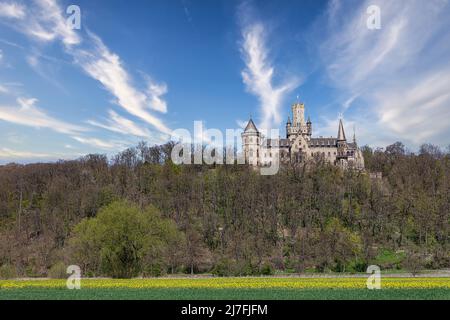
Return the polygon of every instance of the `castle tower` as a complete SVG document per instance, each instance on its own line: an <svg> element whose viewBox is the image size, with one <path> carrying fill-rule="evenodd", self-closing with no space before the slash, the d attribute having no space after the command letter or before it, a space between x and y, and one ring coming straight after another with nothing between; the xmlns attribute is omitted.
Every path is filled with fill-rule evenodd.
<svg viewBox="0 0 450 320"><path fill-rule="evenodd" d="M339 121L338 135L337 138L337 145L338 153L337 157L338 159L345 158L346 156L347 142L346 138L343 123L341 118Z"/></svg>
<svg viewBox="0 0 450 320"><path fill-rule="evenodd" d="M305 124L304 114L305 108L304 103L301 103L297 102L292 105L293 121L293 126L297 128L300 128L304 126Z"/></svg>
<svg viewBox="0 0 450 320"><path fill-rule="evenodd" d="M292 124L290 118L290 116L288 116L288 119L286 125L286 136L288 139L291 134L291 128Z"/></svg>
<svg viewBox="0 0 450 320"><path fill-rule="evenodd" d="M311 139L312 133L312 123L309 116L308 115L307 128L307 135L309 139Z"/></svg>
<svg viewBox="0 0 450 320"><path fill-rule="evenodd" d="M241 135L242 141L243 151L246 163L255 166L259 165L260 149L260 142L261 144L260 137L261 139L260 133L256 127L252 119L250 119L244 131Z"/></svg>

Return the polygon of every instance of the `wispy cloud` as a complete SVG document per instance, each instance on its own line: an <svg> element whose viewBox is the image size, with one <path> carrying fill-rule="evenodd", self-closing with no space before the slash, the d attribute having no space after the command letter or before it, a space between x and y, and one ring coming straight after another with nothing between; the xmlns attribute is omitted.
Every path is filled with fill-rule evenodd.
<svg viewBox="0 0 450 320"><path fill-rule="evenodd" d="M50 116L44 111L36 107L37 99L33 99L17 98L17 106L9 107L11 106L0 106L0 120L36 128L44 128L65 134L73 134L87 131L87 129L55 118Z"/></svg>
<svg viewBox="0 0 450 320"><path fill-rule="evenodd" d="M23 6L17 3L11 2L0 2L0 17L12 18L17 19L23 19L25 16L25 10Z"/></svg>
<svg viewBox="0 0 450 320"><path fill-rule="evenodd" d="M109 117L106 121L106 123L101 123L97 121L93 120L89 120L86 122L92 125L98 127L118 133L126 135L133 135L139 137L145 138L149 138L151 135L150 131L146 128L143 128L139 126L134 122L128 119L121 116L114 111L109 109Z"/></svg>
<svg viewBox="0 0 450 320"><path fill-rule="evenodd" d="M55 39L59 39L67 46L77 45L81 43L81 39L77 32L66 23L66 18L61 14L62 10L57 1L53 0L34 0L37 5L36 10L37 17L30 20L26 26L27 26L24 30L29 35L43 41L51 41Z"/></svg>
<svg viewBox="0 0 450 320"><path fill-rule="evenodd" d="M97 148L108 150L115 150L124 148L126 144L124 142L120 141L105 141L101 139L95 138L76 136L71 137L80 143L84 144Z"/></svg>
<svg viewBox="0 0 450 320"><path fill-rule="evenodd" d="M260 109L262 118L260 127L267 130L274 127L278 127L281 121L281 106L286 96L294 89L300 85L300 80L295 77L282 81L281 84L275 85L274 80L275 68L269 58L269 51L266 45L266 31L263 24L259 22L247 22L252 19L246 18L246 24L242 26L242 40L241 50L246 67L242 72L243 81L246 86L247 91L255 95L258 99L260 103Z"/></svg>
<svg viewBox="0 0 450 320"><path fill-rule="evenodd" d="M74 152L66 153L49 153L26 151L8 148L0 148L0 163L4 163L15 162L25 163L39 161L53 161L63 159L71 159L83 156L83 154Z"/></svg>
<svg viewBox="0 0 450 320"><path fill-rule="evenodd" d="M37 153L25 151L20 151L14 150L7 148L0 148L0 159L3 158L11 159L32 158L49 158L53 156L50 154L41 153Z"/></svg>
<svg viewBox="0 0 450 320"><path fill-rule="evenodd" d="M81 39L77 33L66 23L66 19L61 13L62 11L57 1L53 0L34 0L29 2L26 7L15 2L4 3L0 3L0 18L2 15L8 18L15 18L9 25L17 31L23 33L32 39L41 42L48 42L60 39L67 47L81 43Z"/></svg>
<svg viewBox="0 0 450 320"><path fill-rule="evenodd" d="M88 51L82 50L71 51L78 65L79 64L87 74L101 83L105 89L109 92L116 98L115 102L129 113L149 123L159 131L165 133L170 133L171 130L157 117L151 114L148 110L150 104L149 97L143 92L137 89L132 83L131 77L125 69L119 56L113 53L107 48L99 37L89 32L89 37L93 45L92 49ZM160 95L164 93L168 89L158 87L153 87L153 97L151 97L154 103L159 103L153 106L162 109L166 108L165 104L160 103L163 100L158 100Z"/></svg>
<svg viewBox="0 0 450 320"><path fill-rule="evenodd" d="M159 84L149 79L148 84L148 90L147 90L150 107L154 110L162 113L166 113L167 111L167 105L166 101L162 99L163 95L167 94L168 90L167 86L165 83Z"/></svg>
<svg viewBox="0 0 450 320"><path fill-rule="evenodd" d="M157 83L150 76L144 75L144 80L147 84L140 87L135 85L131 75L126 69L119 55L111 51L103 42L99 36L89 31L82 33L72 29L67 25L64 13L57 0L34 0L32 4L24 9L27 19L10 25L15 30L25 34L33 40L44 42L61 41L65 52L74 59L74 63L80 67L87 75L101 83L104 89L114 97L114 103L121 107L129 113L151 125L161 134L169 134L171 131L160 118L152 114L151 110L163 113L167 113L167 102L162 98L168 91L166 83ZM143 137L147 135L150 131L140 128L130 120L111 113L107 124L113 124L116 132L120 129L124 129L133 134ZM42 70L38 55L28 54L28 63L37 72L45 76L45 70ZM102 123L91 120L95 125L104 127Z"/></svg>
<svg viewBox="0 0 450 320"><path fill-rule="evenodd" d="M369 127L365 139L377 142L372 135L377 131L384 141L390 136L391 141L400 139L413 145L431 141L436 143L447 144L450 127L445 119L450 118L450 88L447 84L450 80L450 21L447 17L450 13L449 1L433 0L428 1L412 0L406 2L383 0L358 2L357 1L331 1L326 19L317 25L330 26L320 44L320 54L330 84L340 90L343 97L342 111L346 111L351 104L357 109L348 116L357 122L365 122ZM367 15L366 10L369 5L378 5L381 10L381 30L369 30L366 25Z"/></svg>

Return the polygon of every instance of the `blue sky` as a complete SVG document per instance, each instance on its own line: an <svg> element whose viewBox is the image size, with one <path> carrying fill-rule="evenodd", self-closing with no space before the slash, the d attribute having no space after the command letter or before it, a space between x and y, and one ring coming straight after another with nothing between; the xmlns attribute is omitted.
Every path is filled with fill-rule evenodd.
<svg viewBox="0 0 450 320"><path fill-rule="evenodd" d="M259 127L280 128L282 133L291 104L300 97L313 121L314 135L336 136L338 115L342 114L349 137L355 126L359 143L383 147L400 139L413 150L426 141L445 147L450 144L450 5L447 0L369 1L336 0L330 1L238 1L176 0L128 1L0 0L0 163L40 161L75 158L88 153L114 153L143 140L153 144L167 141L172 130L182 128L193 129L194 120L202 120L205 128L237 128L252 115ZM81 30L68 28L66 9L71 3L81 7ZM366 25L368 7L374 4L381 9L381 30L369 30Z"/></svg>

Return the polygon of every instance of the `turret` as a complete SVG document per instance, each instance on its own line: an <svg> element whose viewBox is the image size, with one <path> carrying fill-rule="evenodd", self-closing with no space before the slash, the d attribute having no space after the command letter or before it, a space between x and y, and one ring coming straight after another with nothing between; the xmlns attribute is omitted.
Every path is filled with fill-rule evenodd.
<svg viewBox="0 0 450 320"><path fill-rule="evenodd" d="M260 133L256 127L252 119L250 119L244 131L241 135L244 155L246 163L255 166L259 165L260 142Z"/></svg>
<svg viewBox="0 0 450 320"><path fill-rule="evenodd" d="M299 128L305 125L304 117L304 112L305 108L304 103L297 103L299 102L292 104L293 122L293 126Z"/></svg>
<svg viewBox="0 0 450 320"><path fill-rule="evenodd" d="M308 115L307 128L307 133L310 138L312 135L312 123L309 116Z"/></svg>
<svg viewBox="0 0 450 320"><path fill-rule="evenodd" d="M290 118L290 116L288 116L288 119L286 125L286 137L289 138L292 124Z"/></svg>
<svg viewBox="0 0 450 320"><path fill-rule="evenodd" d="M338 157L342 157L346 156L346 151L347 143L344 128L343 123L341 118L339 121L339 126L337 138Z"/></svg>

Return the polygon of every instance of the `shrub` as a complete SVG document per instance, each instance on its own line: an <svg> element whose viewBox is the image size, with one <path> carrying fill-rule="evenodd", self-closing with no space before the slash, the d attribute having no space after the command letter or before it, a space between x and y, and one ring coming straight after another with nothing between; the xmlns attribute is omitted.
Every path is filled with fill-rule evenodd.
<svg viewBox="0 0 450 320"><path fill-rule="evenodd" d="M158 277L162 276L166 273L165 270L165 266L161 263L155 262L157 263L153 263L145 265L143 272L143 276L146 277Z"/></svg>
<svg viewBox="0 0 450 320"><path fill-rule="evenodd" d="M65 279L68 277L66 265L62 262L59 262L57 263L51 267L48 273L48 277L54 279Z"/></svg>
<svg viewBox="0 0 450 320"><path fill-rule="evenodd" d="M366 272L368 266L366 262L363 260L359 258L353 259L355 260L350 261L345 270L351 273L364 272Z"/></svg>
<svg viewBox="0 0 450 320"><path fill-rule="evenodd" d="M212 274L221 277L225 277L233 275L232 261L226 258L222 258L216 263L212 271Z"/></svg>
<svg viewBox="0 0 450 320"><path fill-rule="evenodd" d="M270 263L267 263L263 264L260 270L260 273L263 275L272 275L276 272L275 271L273 267Z"/></svg>
<svg viewBox="0 0 450 320"><path fill-rule="evenodd" d="M0 267L0 279L12 279L17 277L17 273L15 267L11 265L7 264L5 264Z"/></svg>

